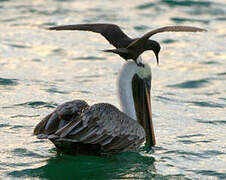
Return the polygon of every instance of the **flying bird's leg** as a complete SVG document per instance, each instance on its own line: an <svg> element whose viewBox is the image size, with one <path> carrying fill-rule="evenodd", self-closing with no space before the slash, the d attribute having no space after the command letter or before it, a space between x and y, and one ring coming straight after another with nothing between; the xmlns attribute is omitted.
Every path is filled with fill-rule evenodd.
<svg viewBox="0 0 226 180"><path fill-rule="evenodd" d="M135 63L139 66L144 67L144 64L143 64L141 56L139 56L135 61Z"/></svg>
<svg viewBox="0 0 226 180"><path fill-rule="evenodd" d="M138 62L136 61L134 62L138 65L136 66L144 67L144 64L142 62Z"/></svg>

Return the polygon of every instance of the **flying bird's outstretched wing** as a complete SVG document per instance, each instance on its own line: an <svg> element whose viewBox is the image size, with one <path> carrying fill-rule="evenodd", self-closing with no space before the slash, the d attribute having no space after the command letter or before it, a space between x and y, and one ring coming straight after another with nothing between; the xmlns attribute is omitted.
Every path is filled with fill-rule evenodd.
<svg viewBox="0 0 226 180"><path fill-rule="evenodd" d="M153 35L158 33L167 32L199 32L206 31L205 29L197 28L198 27L186 26L164 26L166 27L159 28L149 32L142 36L141 38L147 38L147 39Z"/></svg>
<svg viewBox="0 0 226 180"><path fill-rule="evenodd" d="M159 28L151 31L145 34L140 38L134 41L130 44L129 44L128 48L134 48L138 46L143 46L143 45L149 38L155 34L165 32L198 32L207 31L207 30L195 27L189 26L164 26L166 27Z"/></svg>
<svg viewBox="0 0 226 180"><path fill-rule="evenodd" d="M63 30L75 30L86 31L90 31L94 32L99 33L105 37L109 42L109 43L113 45L117 48L119 48L123 47L121 39L122 40L130 40L130 39L117 25L113 24L78 24L74 25L68 25L58 26L47 28L50 30L58 30L56 31Z"/></svg>

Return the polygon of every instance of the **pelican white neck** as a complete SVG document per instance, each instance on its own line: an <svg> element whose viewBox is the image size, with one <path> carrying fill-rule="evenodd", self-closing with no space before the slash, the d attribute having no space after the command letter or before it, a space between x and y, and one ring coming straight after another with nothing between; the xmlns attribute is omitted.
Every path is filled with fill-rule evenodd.
<svg viewBox="0 0 226 180"><path fill-rule="evenodd" d="M133 94L132 85L132 80L135 74L136 74L142 78L145 78L146 76L151 74L151 69L149 65L148 64L144 64L144 67L137 66L137 64L133 61L129 61L124 64L119 74L118 79L118 94L122 111L128 115L130 117L135 120L137 120L136 116L136 112L135 110ZM138 58L139 62L142 62L142 59L140 55Z"/></svg>

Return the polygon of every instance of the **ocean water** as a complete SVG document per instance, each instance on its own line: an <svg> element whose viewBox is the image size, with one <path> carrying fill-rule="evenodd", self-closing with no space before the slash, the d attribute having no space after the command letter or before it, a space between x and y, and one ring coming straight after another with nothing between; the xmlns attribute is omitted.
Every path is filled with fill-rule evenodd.
<svg viewBox="0 0 226 180"><path fill-rule="evenodd" d="M221 179L226 179L226 2L222 0L159 0L155 1L139 0L130 1L112 0L105 1L79 0L75 1L71 0L0 0L0 129L0 179L162 179L193 179ZM117 98L116 85L117 76L125 60L113 54L102 53L98 50L113 48L104 38L98 34L85 32L53 32L45 29L50 26L66 24L87 23L101 23L104 22L118 24L130 37L138 37L152 29L167 25L190 25L208 29L206 33L161 33L151 38L161 43L160 66L156 66L156 61L152 52L146 52L142 55L144 60L152 67L152 106L157 145L153 151L149 151L143 146L139 152L129 153L123 153L107 157L89 157L83 156L75 157L56 153L54 146L49 141L36 139L32 134L35 126L41 119L61 103L75 99L84 99L90 104L102 102L107 102L119 107Z"/></svg>

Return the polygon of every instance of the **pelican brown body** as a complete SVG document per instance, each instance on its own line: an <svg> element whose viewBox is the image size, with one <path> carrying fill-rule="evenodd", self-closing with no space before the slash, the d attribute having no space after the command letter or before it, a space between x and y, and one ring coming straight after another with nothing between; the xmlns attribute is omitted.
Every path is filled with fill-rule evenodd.
<svg viewBox="0 0 226 180"><path fill-rule="evenodd" d="M44 118L36 127L34 131L34 135L38 135L38 138L43 139L48 139L53 142L58 150L65 153L75 155L101 155L106 153L109 154L125 151L136 151L145 139L145 134L144 130L139 123L126 115L111 104L103 103L97 104L90 106L83 100L73 100L75 101L68 102L58 106L56 110Z"/></svg>

